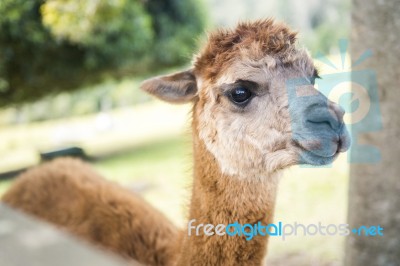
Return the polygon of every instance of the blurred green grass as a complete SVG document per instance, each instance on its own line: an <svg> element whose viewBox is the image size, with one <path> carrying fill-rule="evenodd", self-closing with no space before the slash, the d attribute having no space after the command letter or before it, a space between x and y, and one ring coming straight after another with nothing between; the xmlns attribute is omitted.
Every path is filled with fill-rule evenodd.
<svg viewBox="0 0 400 266"><path fill-rule="evenodd" d="M158 140L153 143L144 144L135 148L131 151L105 159L94 163L94 167L102 174L109 179L117 182L141 194L144 198L163 212L177 225L182 226L185 219L184 215L186 208L186 201L189 197L189 189L191 181L191 166L192 162L191 153L191 145L187 136L183 135L179 135L170 138Z"/></svg>

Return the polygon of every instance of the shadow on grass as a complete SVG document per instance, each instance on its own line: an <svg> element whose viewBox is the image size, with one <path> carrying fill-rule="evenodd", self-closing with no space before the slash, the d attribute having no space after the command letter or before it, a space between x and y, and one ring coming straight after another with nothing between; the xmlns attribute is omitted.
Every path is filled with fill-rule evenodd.
<svg viewBox="0 0 400 266"><path fill-rule="evenodd" d="M16 177L28 169L29 168L23 168L19 169L11 171L0 173L0 181L11 179L12 179Z"/></svg>

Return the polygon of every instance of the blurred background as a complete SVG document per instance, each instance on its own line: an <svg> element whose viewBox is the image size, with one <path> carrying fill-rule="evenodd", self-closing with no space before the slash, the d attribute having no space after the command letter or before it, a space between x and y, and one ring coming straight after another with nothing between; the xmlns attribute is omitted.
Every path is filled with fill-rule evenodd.
<svg viewBox="0 0 400 266"><path fill-rule="evenodd" d="M17 173L59 153L71 152L88 158L97 170L106 177L140 193L178 225L184 226L191 181L191 147L189 129L190 106L172 106L152 99L139 90L139 82L149 77L182 69L189 66L192 55L205 39L205 33L221 26L232 27L239 21L270 17L285 21L300 32L300 45L307 47L314 57L324 55L336 64L341 64L338 41L349 37L350 23L350 0L276 0L272 1L256 0L96 0L90 1L68 0L1 0L0 5L0 195L9 187ZM295 167L287 171L281 183L275 220L286 222L337 224L346 223L349 166L345 154L331 166L324 168ZM344 254L345 237L297 236L284 240L271 237L268 261L273 265L341 265ZM332 69L320 64L322 74L332 73Z"/></svg>

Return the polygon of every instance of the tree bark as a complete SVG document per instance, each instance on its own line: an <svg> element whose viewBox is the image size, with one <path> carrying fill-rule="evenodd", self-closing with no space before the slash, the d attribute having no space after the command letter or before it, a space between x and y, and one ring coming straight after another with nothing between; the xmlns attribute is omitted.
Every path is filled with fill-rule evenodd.
<svg viewBox="0 0 400 266"><path fill-rule="evenodd" d="M375 163L352 163L350 173L350 191L348 216L350 229L363 225L368 226L379 225L383 228L383 236L361 236L351 233L347 240L346 247L345 265L353 266L364 265L383 265L388 266L400 265L400 129L400 0L353 0L351 47L352 63L356 62L359 56L367 49L371 49L373 53L372 57L362 63L362 67L373 70L376 74L380 111L380 117L383 127L380 131L363 133L357 136L357 142L375 146L382 153L379 161ZM367 87L368 92L377 88ZM381 121L371 121L375 123Z"/></svg>

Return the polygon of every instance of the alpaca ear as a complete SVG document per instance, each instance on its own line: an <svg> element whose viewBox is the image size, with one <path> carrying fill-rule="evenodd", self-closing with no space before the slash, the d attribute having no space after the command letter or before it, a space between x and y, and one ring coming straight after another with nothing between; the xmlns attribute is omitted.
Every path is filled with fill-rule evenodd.
<svg viewBox="0 0 400 266"><path fill-rule="evenodd" d="M160 76L156 77L146 80L141 84L140 88L150 94L164 101L172 103L184 103L188 102L192 100L196 97L197 93L197 87L196 78L193 73L192 69L180 72L170 75Z"/></svg>

